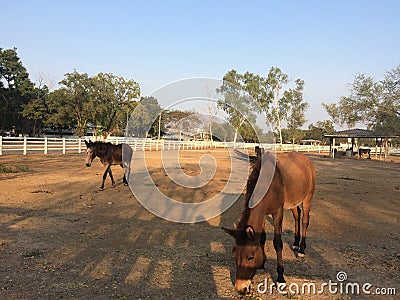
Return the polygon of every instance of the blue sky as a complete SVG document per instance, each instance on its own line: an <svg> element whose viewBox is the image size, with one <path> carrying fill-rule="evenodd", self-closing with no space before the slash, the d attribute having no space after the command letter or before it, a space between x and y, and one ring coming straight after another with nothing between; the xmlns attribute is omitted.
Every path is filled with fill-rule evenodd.
<svg viewBox="0 0 400 300"><path fill-rule="evenodd" d="M340 96L348 94L349 85L357 73L365 73L374 76L376 80L383 78L385 72L400 65L400 1L79 1L1 1L2 29L0 35L0 48L17 48L18 55L35 82L41 72L56 82L75 69L79 72L94 75L100 72L108 72L139 82L143 96L170 82L190 77L208 77L220 79L230 68L243 72L248 71L265 76L272 66L278 66L293 79L302 78L305 82L305 99L311 105L307 114L308 124L329 118L320 103L336 102Z"/></svg>

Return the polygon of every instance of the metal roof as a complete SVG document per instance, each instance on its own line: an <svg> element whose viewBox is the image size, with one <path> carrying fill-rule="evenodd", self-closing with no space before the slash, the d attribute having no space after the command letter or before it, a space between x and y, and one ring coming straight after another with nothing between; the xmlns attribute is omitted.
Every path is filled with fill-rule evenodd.
<svg viewBox="0 0 400 300"><path fill-rule="evenodd" d="M398 137L395 135L374 132L370 130L364 129L351 129L349 130L337 131L332 133L326 134L324 134L324 137L341 138L391 138Z"/></svg>

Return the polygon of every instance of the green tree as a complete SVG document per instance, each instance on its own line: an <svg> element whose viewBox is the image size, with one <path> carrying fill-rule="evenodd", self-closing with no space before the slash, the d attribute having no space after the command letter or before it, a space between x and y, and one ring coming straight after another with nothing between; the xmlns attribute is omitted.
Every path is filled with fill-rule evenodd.
<svg viewBox="0 0 400 300"><path fill-rule="evenodd" d="M213 130L213 133L214 137L215 137L221 141L225 142L229 142L234 140L235 129L228 123L221 123L213 122L212 126Z"/></svg>
<svg viewBox="0 0 400 300"><path fill-rule="evenodd" d="M240 74L235 70L228 71L224 78L224 84L218 90L225 98L219 102L219 106L229 115L229 121L236 129L236 135L245 124L247 122L254 124L256 116L256 112L264 114L267 120L278 133L280 142L282 143L282 122L286 121L290 130L293 132L297 131L305 122L304 111L308 108L308 104L304 102L303 95L304 81L300 79L295 80L296 87L285 91L284 87L290 82L288 75L284 74L278 67L272 67L269 71L266 77L248 72Z"/></svg>
<svg viewBox="0 0 400 300"><path fill-rule="evenodd" d="M265 108L266 117L276 128L278 132L280 142L282 145L282 138L281 125L286 116L288 107L285 99L281 96L283 87L289 83L289 79L288 75L283 73L278 67L272 67L269 71L266 80L266 84L271 88L273 97L273 106L271 107Z"/></svg>
<svg viewBox="0 0 400 300"><path fill-rule="evenodd" d="M33 135L38 135L42 127L47 124L47 120L49 119L48 100L49 91L47 85L41 86L39 84L39 87L35 87L34 92L35 97L32 98L27 104L23 106L22 116L28 119L33 121Z"/></svg>
<svg viewBox="0 0 400 300"><path fill-rule="evenodd" d="M49 94L47 102L48 118L45 122L59 129L67 127L74 128L74 133L79 136L85 135L89 123L93 124L95 128L95 136L100 134L105 137L110 134L122 135L127 124L128 117L136 107L137 102L133 100L138 98L140 94L140 87L135 81L126 79L109 73L100 73L92 77L85 73L81 74L76 71L66 74L64 79L60 83L61 87Z"/></svg>
<svg viewBox="0 0 400 300"><path fill-rule="evenodd" d="M323 103L323 106L330 116L333 122L340 125L346 125L350 128L355 126L358 123L365 123L368 127L382 132L388 134L400 134L400 98L400 65L398 67L386 72L384 79L380 81L375 81L372 77L365 74L357 74L351 86L350 95L341 97L337 103L327 104Z"/></svg>
<svg viewBox="0 0 400 300"><path fill-rule="evenodd" d="M50 113L48 122L58 129L66 126L70 127L74 127L74 135L82 136L86 134L88 122L94 119L96 112L92 101L91 93L93 82L87 73L81 74L76 71L66 74L64 79L59 83L62 87L52 92L49 96L49 105Z"/></svg>
<svg viewBox="0 0 400 300"><path fill-rule="evenodd" d="M255 90L257 89L250 78L254 76L247 73L246 77L240 74L238 74L236 70L230 70L223 78L223 82L222 86L218 88L217 92L224 96L218 103L218 107L222 108L228 115L228 121L235 128L234 141L235 144L237 140L239 131L246 121L247 122L254 125L257 116L254 113L254 108L255 104L254 99L246 90L246 86L251 86Z"/></svg>
<svg viewBox="0 0 400 300"><path fill-rule="evenodd" d="M302 129L298 128L295 130L291 130L286 128L282 128L282 139L284 143L289 143L293 144L298 143L303 139L306 133Z"/></svg>
<svg viewBox="0 0 400 300"><path fill-rule="evenodd" d="M110 73L99 73L91 79L92 83L90 91L90 99L89 103L91 108L94 113L90 118L96 129L105 137L112 133L116 135L122 135L127 124L127 120L129 116L134 110L137 104L134 100L139 98L140 94L140 87L134 80L127 80L122 77L114 75Z"/></svg>
<svg viewBox="0 0 400 300"><path fill-rule="evenodd" d="M34 87L33 83L30 81L28 73L17 54L17 49L6 49L0 48L0 129L7 130L11 129L13 126L18 131L27 133L30 129L30 123L21 113L24 107L29 101L33 95Z"/></svg>
<svg viewBox="0 0 400 300"><path fill-rule="evenodd" d="M296 86L294 89L290 89L284 92L284 96L282 100L284 104L283 106L287 109L284 115L284 120L286 120L288 130L290 135L290 139L294 145L296 139L302 131L299 129L303 126L306 121L305 116L305 112L309 106L309 104L303 100L304 81L298 78L295 82Z"/></svg>
<svg viewBox="0 0 400 300"><path fill-rule="evenodd" d="M320 140L325 142L324 134L328 133L332 133L335 131L334 128L332 121L328 120L323 120L325 121L317 121L315 126L313 123L308 126L308 130L305 133L305 138L308 139Z"/></svg>
<svg viewBox="0 0 400 300"><path fill-rule="evenodd" d="M147 137L151 130L154 134L156 124L158 124L158 120L159 116L162 111L157 99L153 97L142 97L129 119L128 128L128 133L130 136ZM157 131L158 133L158 126Z"/></svg>

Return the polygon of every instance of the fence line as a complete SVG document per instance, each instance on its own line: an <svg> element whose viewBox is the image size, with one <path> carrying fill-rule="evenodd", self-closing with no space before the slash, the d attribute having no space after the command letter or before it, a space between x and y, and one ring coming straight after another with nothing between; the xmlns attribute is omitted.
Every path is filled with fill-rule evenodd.
<svg viewBox="0 0 400 300"><path fill-rule="evenodd" d="M239 142L235 144L231 142L193 141L155 140L149 139L142 139L119 137L111 137L105 140L115 144L128 143L134 151L147 151L170 150L175 150L179 149L184 150L234 147L240 149L254 149L255 146L260 146L267 150L287 151L308 152L329 152L329 146L322 146L281 144L247 143ZM47 154L60 152L64 154L69 153L81 153L85 148L84 140L95 140L95 137L69 138L60 138L46 137L42 138L26 137L0 137L0 155L9 154L21 154L26 155L29 153L40 153Z"/></svg>

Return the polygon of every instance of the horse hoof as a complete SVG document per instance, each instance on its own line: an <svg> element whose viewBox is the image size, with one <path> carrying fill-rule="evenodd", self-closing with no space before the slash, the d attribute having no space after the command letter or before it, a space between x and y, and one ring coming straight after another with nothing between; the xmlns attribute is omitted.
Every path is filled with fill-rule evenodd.
<svg viewBox="0 0 400 300"><path fill-rule="evenodd" d="M303 258L305 257L305 253L298 252L298 257Z"/></svg>
<svg viewBox="0 0 400 300"><path fill-rule="evenodd" d="M300 247L296 245L293 245L292 248L293 251L299 251Z"/></svg>
<svg viewBox="0 0 400 300"><path fill-rule="evenodd" d="M286 286L286 281L283 277L281 278L277 278L277 281L276 281L278 285Z"/></svg>
<svg viewBox="0 0 400 300"><path fill-rule="evenodd" d="M103 191L104 191L104 188L102 187L98 190Z"/></svg>

